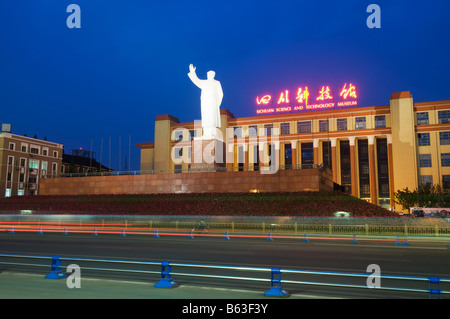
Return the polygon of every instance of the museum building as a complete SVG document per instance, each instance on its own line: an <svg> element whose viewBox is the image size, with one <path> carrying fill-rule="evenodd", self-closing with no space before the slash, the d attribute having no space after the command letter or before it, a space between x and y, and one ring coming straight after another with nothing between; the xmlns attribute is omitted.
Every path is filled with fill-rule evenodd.
<svg viewBox="0 0 450 319"><path fill-rule="evenodd" d="M220 134L224 143L224 166L214 168L216 173L233 172L234 178L246 172L273 173L273 178L284 171L299 171L315 169L327 169L334 185L352 195L384 207L400 211L401 207L394 203L394 192L408 187L411 191L424 183L440 184L450 181L450 100L427 102L414 102L411 92L399 92L391 94L389 105L359 107L355 101L327 102L323 100L311 105L299 99L295 105L291 102L287 91L280 94L277 102L271 101L271 96L257 97L259 107L256 116L237 118L229 111L222 108ZM158 115L155 122L155 142L135 144L141 149L141 174L189 174L193 166L193 142L202 135L201 123L195 122L182 123L173 115ZM294 186L296 179L277 179L278 191L297 190ZM249 187L243 191L259 191L252 186Z"/></svg>

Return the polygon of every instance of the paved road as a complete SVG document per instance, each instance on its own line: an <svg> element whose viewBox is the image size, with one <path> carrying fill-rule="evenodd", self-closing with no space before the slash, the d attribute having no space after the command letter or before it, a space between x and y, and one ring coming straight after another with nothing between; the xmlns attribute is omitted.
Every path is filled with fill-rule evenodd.
<svg viewBox="0 0 450 319"><path fill-rule="evenodd" d="M359 273L365 273L369 264L380 265L382 275L423 276L436 276L450 278L450 248L444 242L416 242L410 239L410 246L396 246L393 241L367 241L360 239L357 244L352 244L351 240L330 240L310 238L310 242L305 243L298 239L276 239L269 241L265 238L233 238L226 240L222 237L211 238L197 236L193 238L174 236L162 236L155 238L151 236L129 235L124 237L117 235L70 234L66 236L59 234L11 233L3 232L0 236L0 253L52 256L131 260L218 265L308 270ZM79 263L83 272L83 289L68 289L64 281L43 280L39 274L46 274L50 268L13 266L3 264L0 283L9 287L8 293L0 288L0 297L5 298L149 298L154 299L183 298L244 299L264 298L263 293L270 287L270 273L259 274L265 281L228 280L175 275L173 279L182 284L178 288L166 290L154 288L153 283L159 280L159 267L147 267L153 274L127 273L85 270L93 264ZM284 288L290 292L290 299L295 298L428 298L428 294L368 289L341 288L293 284L283 284ZM293 279L303 281L329 282L329 276L303 276ZM364 285L367 278L345 278L342 283ZM173 273L187 273L188 269L172 268ZM232 274L227 269L223 275L246 276L250 274ZM206 269L201 273L212 274L214 270ZM420 287L427 289L429 283L423 282ZM113 267L106 263L95 267ZM130 266L126 269L144 269ZM292 279L283 273L283 278ZM404 285L394 283L398 288Z"/></svg>

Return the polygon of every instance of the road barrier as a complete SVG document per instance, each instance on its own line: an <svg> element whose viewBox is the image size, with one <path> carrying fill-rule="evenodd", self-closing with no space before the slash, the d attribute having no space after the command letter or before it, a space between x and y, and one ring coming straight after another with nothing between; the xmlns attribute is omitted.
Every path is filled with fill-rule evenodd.
<svg viewBox="0 0 450 319"><path fill-rule="evenodd" d="M62 261L103 263L129 265L144 265L146 269L135 269L92 267L82 266L81 269L105 272L122 272L154 274L160 274L160 280L153 286L157 288L174 288L180 286L171 276L188 276L198 278L211 278L244 281L255 281L270 282L270 287L264 294L265 296L278 297L288 297L289 293L284 289L282 284L297 285L308 285L353 288L411 292L427 294L431 300L435 297L442 298L442 294L450 294L449 290L442 290L441 285L450 283L450 279L433 276L426 277L412 276L376 275L381 280L391 280L404 282L404 287L380 286L375 287L369 285L369 279L375 275L366 273L349 273L305 270L283 269L275 267L269 268L201 264L179 263L148 261L81 258L77 257L24 255L12 254L0 254L0 263L16 266L38 266L47 268L49 264L39 264L19 263L8 261L8 259L36 259L51 260L50 271L44 278L49 279L63 279L69 277L61 271ZM282 281L282 274L289 275L305 276L309 278L314 275L323 278L335 277L340 278L359 278L367 279L366 284L336 282L324 281L318 282L288 279ZM219 270L234 272L248 271L253 272L270 272L270 278L254 277L231 276L227 273L220 275ZM172 268L192 268L197 271L189 273L172 272ZM148 266L160 266L160 271L152 271L147 269ZM198 272L204 269L213 269L216 273ZM415 283L420 283L418 287L411 285ZM428 283L428 288L425 287Z"/></svg>

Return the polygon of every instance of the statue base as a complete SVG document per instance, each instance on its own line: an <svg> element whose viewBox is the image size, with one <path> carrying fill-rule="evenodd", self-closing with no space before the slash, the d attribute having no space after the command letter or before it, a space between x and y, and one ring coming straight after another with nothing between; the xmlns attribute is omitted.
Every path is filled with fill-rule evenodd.
<svg viewBox="0 0 450 319"><path fill-rule="evenodd" d="M226 167L225 158L225 142L219 139L214 139L194 138L192 149L191 157L192 161L190 167L191 172L218 171L225 171Z"/></svg>

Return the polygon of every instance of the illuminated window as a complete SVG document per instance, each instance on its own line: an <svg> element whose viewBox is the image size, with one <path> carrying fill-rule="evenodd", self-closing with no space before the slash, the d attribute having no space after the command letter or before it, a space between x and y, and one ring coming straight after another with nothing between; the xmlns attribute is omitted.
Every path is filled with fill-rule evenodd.
<svg viewBox="0 0 450 319"><path fill-rule="evenodd" d="M299 121L297 124L297 131L299 134L306 133L311 133L311 122L309 121Z"/></svg>
<svg viewBox="0 0 450 319"><path fill-rule="evenodd" d="M450 123L450 111L448 110L444 110L446 111L438 111L438 116L439 124Z"/></svg>
<svg viewBox="0 0 450 319"><path fill-rule="evenodd" d="M441 156L441 164L443 167L447 167L450 166L450 153L442 153Z"/></svg>
<svg viewBox="0 0 450 319"><path fill-rule="evenodd" d="M37 160L30 160L29 163L29 168L36 169L40 168L39 167L39 161Z"/></svg>
<svg viewBox="0 0 450 319"><path fill-rule="evenodd" d="M422 185L431 184L432 186L433 182L433 178L432 175L421 175L420 178L420 184Z"/></svg>
<svg viewBox="0 0 450 319"><path fill-rule="evenodd" d="M329 124L328 119L324 120L319 120L319 131L322 132L328 132L329 130Z"/></svg>
<svg viewBox="0 0 450 319"><path fill-rule="evenodd" d="M337 130L339 131L343 131L347 130L347 119L345 118L343 119L337 119Z"/></svg>
<svg viewBox="0 0 450 319"><path fill-rule="evenodd" d="M194 140L194 139L196 136L196 130L189 130L190 140L190 141Z"/></svg>
<svg viewBox="0 0 450 319"><path fill-rule="evenodd" d="M175 165L174 168L174 172L177 173L182 173L182 165Z"/></svg>
<svg viewBox="0 0 450 319"><path fill-rule="evenodd" d="M418 133L418 145L421 146L429 146L430 144L430 134L428 133Z"/></svg>
<svg viewBox="0 0 450 319"><path fill-rule="evenodd" d="M377 115L379 116L375 116L375 128L385 128L386 126L386 120L385 115Z"/></svg>
<svg viewBox="0 0 450 319"><path fill-rule="evenodd" d="M448 131L446 132L441 132L439 133L440 139L440 145L450 145L450 132Z"/></svg>
<svg viewBox="0 0 450 319"><path fill-rule="evenodd" d="M282 123L281 122L280 127L281 134L290 134L290 123Z"/></svg>
<svg viewBox="0 0 450 319"><path fill-rule="evenodd" d="M355 119L355 129L365 129L366 127L366 118L364 117L358 117L356 118Z"/></svg>
<svg viewBox="0 0 450 319"><path fill-rule="evenodd" d="M180 148L176 148L174 149L175 157L175 158L180 159L178 158L182 158L183 154L183 148L179 147Z"/></svg>
<svg viewBox="0 0 450 319"><path fill-rule="evenodd" d="M242 131L242 127L234 127L234 136L235 138L239 138L243 136Z"/></svg>
<svg viewBox="0 0 450 319"><path fill-rule="evenodd" d="M417 116L417 125L425 125L429 124L428 112L418 112L416 116Z"/></svg>
<svg viewBox="0 0 450 319"><path fill-rule="evenodd" d="M431 154L419 154L419 163L420 167L431 167Z"/></svg>
<svg viewBox="0 0 450 319"><path fill-rule="evenodd" d="M257 125L251 125L253 126L249 126L248 130L249 132L249 137L256 137L257 135Z"/></svg>
<svg viewBox="0 0 450 319"><path fill-rule="evenodd" d="M11 197L11 189L6 189L5 193L5 197Z"/></svg>
<svg viewBox="0 0 450 319"><path fill-rule="evenodd" d="M450 187L450 175L442 175L442 179L443 187L448 188Z"/></svg>
<svg viewBox="0 0 450 319"><path fill-rule="evenodd" d="M264 131L266 136L271 136L272 134L273 128L273 124L265 124L264 127Z"/></svg>
<svg viewBox="0 0 450 319"><path fill-rule="evenodd" d="M182 140L183 138L183 131L175 131L174 134L174 141L176 141L177 142Z"/></svg>

